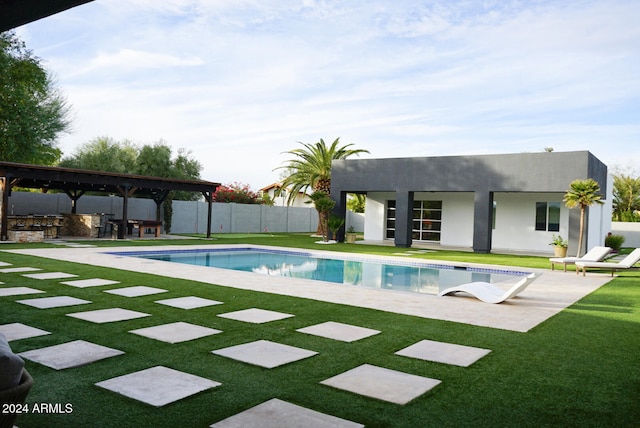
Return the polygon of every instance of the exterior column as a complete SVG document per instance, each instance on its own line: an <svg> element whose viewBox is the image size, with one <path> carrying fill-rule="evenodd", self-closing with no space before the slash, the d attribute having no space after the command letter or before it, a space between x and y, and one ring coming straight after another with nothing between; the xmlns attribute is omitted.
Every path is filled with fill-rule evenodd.
<svg viewBox="0 0 640 428"><path fill-rule="evenodd" d="M338 198L337 197L336 204L331 213L335 215L346 220L346 210L347 192L341 191ZM332 238L339 242L344 242L345 236L345 224L338 230L337 236Z"/></svg>
<svg viewBox="0 0 640 428"><path fill-rule="evenodd" d="M397 247L410 248L412 244L412 228L413 212L414 192L396 192L396 216L395 239L395 246Z"/></svg>
<svg viewBox="0 0 640 428"><path fill-rule="evenodd" d="M0 240L4 241L8 240L8 220L7 215L9 214L8 209L8 199L10 192L10 177L6 176L8 177L0 178L0 190L2 193L2 200L0 210L1 221L0 226Z"/></svg>
<svg viewBox="0 0 640 428"><path fill-rule="evenodd" d="M118 239L126 239L127 235L128 225L128 202L129 196L130 186L124 184L122 193L123 197L122 221L122 222L118 230Z"/></svg>
<svg viewBox="0 0 640 428"><path fill-rule="evenodd" d="M477 253L490 253L492 246L492 234L493 212L493 192L485 191L476 191L474 194L474 218L473 241L473 250Z"/></svg>

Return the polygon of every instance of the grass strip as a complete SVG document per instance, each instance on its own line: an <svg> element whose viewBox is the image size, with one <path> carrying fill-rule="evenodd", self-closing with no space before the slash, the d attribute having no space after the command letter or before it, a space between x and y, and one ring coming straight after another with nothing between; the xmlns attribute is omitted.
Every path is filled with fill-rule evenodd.
<svg viewBox="0 0 640 428"><path fill-rule="evenodd" d="M0 252L0 260L19 266L36 266L45 270L71 272L83 278L98 277L121 281L118 285L80 289L60 284L57 280L33 280L17 274L0 274L5 286L26 286L46 290L47 296L67 295L93 301L91 305L41 310L14 302L19 299L45 296L39 295L0 298L0 325L16 321L53 332L49 335L11 342L14 351L20 352L80 339L123 350L126 354L82 367L57 371L27 360L27 367L36 382L28 398L29 403L72 403L72 414L24 414L16 421L19 427L120 426L183 426L204 427L274 397L372 427L445 426L637 426L640 414L637 398L640 392L640 367L637 363L640 316L640 274L636 271L622 272L618 278L525 334L395 314L304 299L248 291L200 283ZM161 365L221 382L221 386L158 409L93 386L97 382L157 365ZM439 386L403 407L319 385L320 381L365 363L443 380ZM318 356L273 369L265 369L213 355L212 350L260 339L266 339L319 352ZM397 356L393 353L424 338L490 349L492 353L469 367L456 367ZM219 335L171 345L129 333L127 331L177 321L183 321L224 331ZM398 248L343 244L332 246L314 244L308 236L279 235L271 242L263 237L230 237L207 241L213 243L248 243L394 255ZM439 251L410 256L416 258L548 268L547 258ZM344 343L295 332L296 329L331 320L381 330L380 334L352 343ZM153 314L148 318L105 324L95 324L65 316L67 313L115 306ZM293 318L257 325L219 318L217 314L254 307L295 314ZM225 302L221 305L185 311L153 303L157 300L192 295ZM168 293L132 298L110 295L102 290L137 285L146 285L166 289ZM203 244L202 240L134 241L134 245ZM123 245L121 241L101 241L99 245Z"/></svg>

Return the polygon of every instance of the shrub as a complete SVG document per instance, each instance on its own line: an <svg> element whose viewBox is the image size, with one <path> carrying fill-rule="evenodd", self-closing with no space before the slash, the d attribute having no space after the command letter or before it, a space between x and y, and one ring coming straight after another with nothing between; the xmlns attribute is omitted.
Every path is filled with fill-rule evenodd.
<svg viewBox="0 0 640 428"><path fill-rule="evenodd" d="M609 234L605 239L605 246L612 248L612 250L617 251L615 252L619 251L623 244L625 240L625 237L621 235L617 235Z"/></svg>
<svg viewBox="0 0 640 428"><path fill-rule="evenodd" d="M236 182L233 183L219 186L213 196L213 202L233 203L254 204L258 204L262 203L259 194L251 190L248 185Z"/></svg>

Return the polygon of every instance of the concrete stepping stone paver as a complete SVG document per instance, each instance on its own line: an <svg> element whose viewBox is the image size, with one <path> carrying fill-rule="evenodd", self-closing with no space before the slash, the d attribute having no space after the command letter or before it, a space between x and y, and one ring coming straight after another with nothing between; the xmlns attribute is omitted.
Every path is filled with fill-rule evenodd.
<svg viewBox="0 0 640 428"><path fill-rule="evenodd" d="M93 303L89 301L69 296L55 296L53 297L35 298L33 299L19 300L16 302L41 309L48 309L53 308L70 306Z"/></svg>
<svg viewBox="0 0 640 428"><path fill-rule="evenodd" d="M99 382L94 385L139 401L158 407L162 406L195 394L221 385L221 383L197 376L161 366L151 368Z"/></svg>
<svg viewBox="0 0 640 428"><path fill-rule="evenodd" d="M27 267L14 267L12 268L6 268L0 269L0 273L14 273L31 272L43 270L39 268Z"/></svg>
<svg viewBox="0 0 640 428"><path fill-rule="evenodd" d="M73 313L67 314L65 315L72 317L96 323L104 323L128 320L150 316L150 314L119 308L109 308L111 309L106 309Z"/></svg>
<svg viewBox="0 0 640 428"><path fill-rule="evenodd" d="M68 285L79 288L83 288L108 285L117 284L121 282L117 281L109 280L98 278L93 278L91 279L77 280L60 282L63 284Z"/></svg>
<svg viewBox="0 0 640 428"><path fill-rule="evenodd" d="M316 411L274 398L214 424L210 425L210 428L242 428L249 427L272 428L296 428L300 427L311 428L359 428L364 427L364 425Z"/></svg>
<svg viewBox="0 0 640 428"><path fill-rule="evenodd" d="M364 364L353 369L320 382L324 385L389 402L402 405L406 404L441 383L439 380L410 374L367 364Z"/></svg>
<svg viewBox="0 0 640 428"><path fill-rule="evenodd" d="M287 318L295 316L294 315L273 311L255 308L251 308L244 310L236 311L216 315L219 317L240 321L259 324Z"/></svg>
<svg viewBox="0 0 640 428"><path fill-rule="evenodd" d="M316 355L317 352L291 346L265 340L260 340L252 342L212 351L212 353L218 355L251 364L267 368L273 368Z"/></svg>
<svg viewBox="0 0 640 428"><path fill-rule="evenodd" d="M176 322L167 324L144 328L128 331L131 333L169 343L177 343L196 339L216 334L222 333L222 331L184 322Z"/></svg>
<svg viewBox="0 0 640 428"><path fill-rule="evenodd" d="M441 342L428 340L422 340L422 341L403 349L395 353L397 355L409 357L423 360L449 364L458 366L467 367L486 355L491 352L491 350L461 345Z"/></svg>
<svg viewBox="0 0 640 428"><path fill-rule="evenodd" d="M125 297L137 297L167 292L168 290L153 287L143 286L133 286L131 287L127 287L109 290L104 290L105 293L108 293L118 295Z"/></svg>
<svg viewBox="0 0 640 428"><path fill-rule="evenodd" d="M82 340L74 341L33 350L20 353L20 356L27 359L58 370L86 365L103 359L124 354L124 352L119 350L107 347Z"/></svg>
<svg viewBox="0 0 640 428"><path fill-rule="evenodd" d="M44 291L27 287L7 287L5 288L0 288L0 297L8 296L23 295L30 294L45 293Z"/></svg>
<svg viewBox="0 0 640 428"><path fill-rule="evenodd" d="M59 279L77 277L78 275L62 272L42 272L44 273L24 274L22 276L33 279L38 279L42 280L51 279Z"/></svg>
<svg viewBox="0 0 640 428"><path fill-rule="evenodd" d="M295 330L304 333L327 338L347 342L352 342L366 338L380 333L380 331L372 329L336 322L331 321L307 327Z"/></svg>
<svg viewBox="0 0 640 428"><path fill-rule="evenodd" d="M195 296L188 296L184 297L160 300L155 302L161 304L177 308L184 309L192 309L216 305L223 304L223 302L207 299Z"/></svg>
<svg viewBox="0 0 640 428"><path fill-rule="evenodd" d="M0 333L4 335L8 341L18 340L23 339L45 335L51 334L50 332L33 327L20 323L12 323L8 324L0 325Z"/></svg>

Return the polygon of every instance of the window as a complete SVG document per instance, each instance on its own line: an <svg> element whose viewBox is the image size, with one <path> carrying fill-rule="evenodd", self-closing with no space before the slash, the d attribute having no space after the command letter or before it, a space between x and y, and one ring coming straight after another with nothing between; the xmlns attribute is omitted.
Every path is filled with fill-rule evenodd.
<svg viewBox="0 0 640 428"><path fill-rule="evenodd" d="M412 239L420 241L440 242L441 225L442 215L442 201L414 201L412 217L413 217L412 232Z"/></svg>
<svg viewBox="0 0 640 428"><path fill-rule="evenodd" d="M386 218L386 232L385 237L388 239L394 239L395 237L396 208L396 204L394 200L389 200L391 201L387 201Z"/></svg>
<svg viewBox="0 0 640 428"><path fill-rule="evenodd" d="M441 225L442 215L442 201L414 201L412 212L412 239L418 241L440 242ZM396 201L390 200L386 202L385 235L386 239L395 239L396 213Z"/></svg>
<svg viewBox="0 0 640 428"><path fill-rule="evenodd" d="M559 232L560 228L560 202L536 202L535 230L540 231L544 231Z"/></svg>

